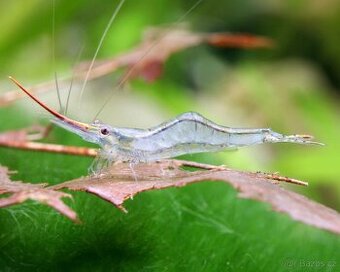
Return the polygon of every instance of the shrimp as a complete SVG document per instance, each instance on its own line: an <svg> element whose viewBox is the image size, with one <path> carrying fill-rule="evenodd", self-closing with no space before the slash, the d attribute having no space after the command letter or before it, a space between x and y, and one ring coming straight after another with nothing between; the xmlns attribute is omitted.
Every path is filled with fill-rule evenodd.
<svg viewBox="0 0 340 272"><path fill-rule="evenodd" d="M154 127L146 129L115 127L102 123L97 120L90 124L80 122L67 117L50 108L33 95L16 80L10 76L10 78L17 86L37 103L55 117L52 122L65 129L80 136L86 141L99 145L100 149L98 157L93 164L91 169L94 173L98 173L108 166L115 162L120 161L134 163L149 162L176 157L180 155L207 152L216 152L265 143L285 143L310 144L323 145L320 143L312 141L313 137L309 135L285 135L275 132L268 128L234 128L219 125L194 112L188 112L180 115L171 120Z"/></svg>

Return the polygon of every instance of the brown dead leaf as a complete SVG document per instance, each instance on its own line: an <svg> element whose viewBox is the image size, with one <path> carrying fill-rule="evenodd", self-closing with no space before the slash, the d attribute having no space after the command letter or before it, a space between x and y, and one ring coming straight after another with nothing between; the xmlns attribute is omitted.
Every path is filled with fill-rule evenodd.
<svg viewBox="0 0 340 272"><path fill-rule="evenodd" d="M0 133L0 143L11 141L24 142L41 139L47 136L51 128L51 126L44 127L39 125L35 125L30 127L18 130L8 131Z"/></svg>
<svg viewBox="0 0 340 272"><path fill-rule="evenodd" d="M242 48L246 49L257 48L269 48L273 46L273 42L269 39L264 37L256 36L248 34L240 34L220 33L214 33L210 34L206 34L206 42L212 46L233 48Z"/></svg>
<svg viewBox="0 0 340 272"><path fill-rule="evenodd" d="M175 53L191 47L206 43L213 46L224 47L242 48L246 49L261 48L268 48L272 46L272 41L268 38L247 34L217 33L195 33L183 28L177 29L167 30L163 28L152 28L147 31L141 44L129 52L116 56L112 59L99 61L96 62L90 74L91 79L100 77L121 68L130 68L122 81L124 82L128 79L141 76L148 82L156 80L162 73L163 65L170 56ZM76 68L77 75L84 75L87 71L90 63L83 63Z"/></svg>
<svg viewBox="0 0 340 272"><path fill-rule="evenodd" d="M277 185L278 181L297 183L303 184L302 182L284 177L259 173L253 173L238 171L226 168L207 165L183 161L171 160L161 161L161 162L146 164L138 164L133 166L133 172L129 164L122 163L113 165L108 171L97 177L88 177L77 179L51 187L54 189L59 189L66 188L77 191L85 191L96 195L110 202L119 208L125 211L123 204L126 200L141 192L157 189L162 189L170 187L180 187L191 183L205 181L223 181L230 184L239 191L240 197L254 199L268 203L272 206L273 210L285 213L295 220L323 229L340 234L340 216L336 211L310 200L305 197L294 192L288 191ZM201 169L193 172L183 170L182 166L188 166Z"/></svg>
<svg viewBox="0 0 340 272"><path fill-rule="evenodd" d="M47 205L53 208L73 221L76 222L78 221L76 213L61 201L61 198L66 197L72 197L71 195L48 188L45 188L46 184L39 184L23 183L19 181L14 182L10 180L9 176L9 172L7 168L0 166L0 194L12 194L9 196L0 198L0 207L5 207L21 203L29 199L34 200Z"/></svg>
<svg viewBox="0 0 340 272"><path fill-rule="evenodd" d="M151 62L145 62L143 63L143 67L140 68L140 75L146 82L150 83L156 80L163 74L164 64L160 61L155 61ZM138 75L138 70L135 76L137 77Z"/></svg>
<svg viewBox="0 0 340 272"><path fill-rule="evenodd" d="M128 70L122 78L119 84L123 83L132 78L141 77L148 82L153 82L162 75L164 63L173 54L188 48L202 44L208 44L213 46L229 48L241 48L248 49L272 47L273 43L270 39L264 37L248 34L216 33L195 33L183 28L172 29L156 28L151 28L145 32L144 37L140 45L127 52L121 54L110 59L96 61L88 78L89 80L97 78L113 72L120 68ZM19 99L26 97L25 93L14 90L6 93L0 96L0 107L7 106ZM84 80L87 76L87 71L90 66L90 62L83 62L75 68L74 77L79 80ZM38 93L47 91L55 88L55 80L43 83L29 88L31 93ZM59 88L67 90L72 78L63 78L58 81Z"/></svg>

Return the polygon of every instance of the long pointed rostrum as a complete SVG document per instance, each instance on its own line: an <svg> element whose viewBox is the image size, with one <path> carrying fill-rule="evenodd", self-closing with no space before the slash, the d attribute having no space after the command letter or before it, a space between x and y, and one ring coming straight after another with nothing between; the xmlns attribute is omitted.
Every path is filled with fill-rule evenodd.
<svg viewBox="0 0 340 272"><path fill-rule="evenodd" d="M50 113L55 117L61 121L73 126L74 126L80 129L86 130L90 128L90 125L88 124L79 122L67 117L52 109L45 104L36 97L33 95L26 89L15 79L13 77L9 76L10 81L11 80L24 92L32 99L47 111Z"/></svg>

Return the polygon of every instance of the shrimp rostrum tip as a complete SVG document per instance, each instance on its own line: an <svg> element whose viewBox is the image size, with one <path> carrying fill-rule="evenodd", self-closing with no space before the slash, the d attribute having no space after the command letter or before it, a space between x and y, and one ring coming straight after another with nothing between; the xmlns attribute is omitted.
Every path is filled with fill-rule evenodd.
<svg viewBox="0 0 340 272"><path fill-rule="evenodd" d="M176 157L181 155L205 152L215 152L242 147L266 143L286 143L309 144L324 145L320 143L312 141L313 137L309 135L285 135L275 132L268 128L233 128L219 125L205 118L200 114L193 112L184 113L171 120L154 127L147 129L113 127L103 123L96 121L90 124L80 122L67 117L50 108L33 95L16 80L10 76L10 79L24 92L37 103L55 117L52 122L65 129L80 136L86 141L94 143L100 146L100 151L93 170L95 172L99 171L116 161L120 161L134 163L149 162Z"/></svg>

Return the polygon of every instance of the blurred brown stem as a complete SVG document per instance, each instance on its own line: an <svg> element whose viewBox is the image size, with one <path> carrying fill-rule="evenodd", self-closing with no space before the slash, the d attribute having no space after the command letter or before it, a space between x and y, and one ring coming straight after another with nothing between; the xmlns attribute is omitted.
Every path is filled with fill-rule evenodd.
<svg viewBox="0 0 340 272"><path fill-rule="evenodd" d="M8 140L4 141L0 141L0 146L5 147L12 148L16 148L26 150L40 151L45 152L58 153L72 155L84 156L95 157L97 154L97 150L93 148L80 147L72 146L66 146L62 145L52 144L33 142L26 142L11 140Z"/></svg>

